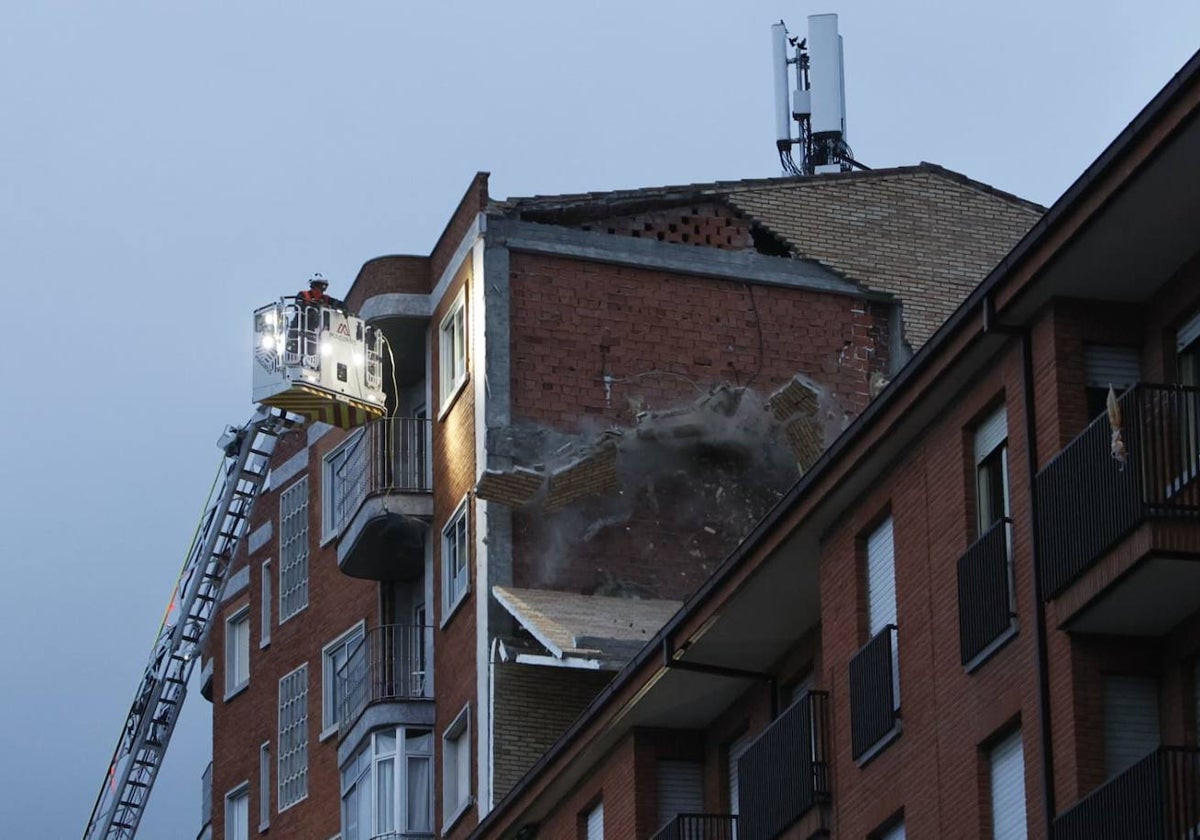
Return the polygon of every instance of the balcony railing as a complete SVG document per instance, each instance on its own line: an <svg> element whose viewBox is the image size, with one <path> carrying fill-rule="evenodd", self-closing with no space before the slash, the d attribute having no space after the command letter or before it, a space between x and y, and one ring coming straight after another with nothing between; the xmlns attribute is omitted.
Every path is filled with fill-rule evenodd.
<svg viewBox="0 0 1200 840"><path fill-rule="evenodd" d="M817 804L829 801L830 791L828 736L828 696L826 692L809 691L780 715L743 754L738 763L740 823L739 840L772 840ZM726 835L697 835L718 838Z"/></svg>
<svg viewBox="0 0 1200 840"><path fill-rule="evenodd" d="M1160 747L1091 793L1055 820L1053 834L1055 840L1125 840L1132 838L1159 840L1200 837L1200 750L1194 748Z"/></svg>
<svg viewBox="0 0 1200 840"><path fill-rule="evenodd" d="M1011 520L1005 518L996 523L970 546L958 562L958 598L961 662L966 667L1012 626L1014 615L1013 607L1009 536Z"/></svg>
<svg viewBox="0 0 1200 840"><path fill-rule="evenodd" d="M871 639L851 660L849 666L852 746L852 756L856 761L896 728L898 703L898 684L894 667L896 626L888 625Z"/></svg>
<svg viewBox="0 0 1200 840"><path fill-rule="evenodd" d="M679 814L654 835L651 840L738 840L738 817L733 815Z"/></svg>
<svg viewBox="0 0 1200 840"><path fill-rule="evenodd" d="M367 706L375 702L426 699L431 697L428 675L427 643L433 628L414 625L385 625L368 630L361 642L351 653L336 675L339 725L344 733Z"/></svg>
<svg viewBox="0 0 1200 840"><path fill-rule="evenodd" d="M422 418L388 418L367 423L357 440L346 449L334 470L332 486L334 523L338 534L342 531L367 497L379 493L416 493L429 491L429 458L430 420Z"/></svg>
<svg viewBox="0 0 1200 840"><path fill-rule="evenodd" d="M212 783L213 763L210 761L201 778L201 835L204 829L211 824L212 816Z"/></svg>
<svg viewBox="0 0 1200 840"><path fill-rule="evenodd" d="M372 835L370 840L436 840L437 835L433 833L423 832L389 832L382 834Z"/></svg>
<svg viewBox="0 0 1200 840"><path fill-rule="evenodd" d="M1118 400L1122 418L1123 459L1114 457L1112 429L1107 414L1098 417L1036 476L1042 585L1047 600L1061 593L1127 533L1150 518L1200 517L1200 491L1196 480L1200 463L1200 388L1143 384L1126 391Z"/></svg>

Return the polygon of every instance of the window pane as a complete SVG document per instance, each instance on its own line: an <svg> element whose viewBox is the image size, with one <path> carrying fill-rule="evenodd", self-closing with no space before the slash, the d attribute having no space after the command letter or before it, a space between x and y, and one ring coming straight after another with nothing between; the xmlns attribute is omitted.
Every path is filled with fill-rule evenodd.
<svg viewBox="0 0 1200 840"><path fill-rule="evenodd" d="M395 759L390 757L376 762L376 821L375 830L380 833L395 831L395 780L394 775Z"/></svg>
<svg viewBox="0 0 1200 840"><path fill-rule="evenodd" d="M308 605L308 497L307 478L302 478L280 496L280 622L284 621Z"/></svg>
<svg viewBox="0 0 1200 840"><path fill-rule="evenodd" d="M432 832L432 799L431 776L432 760L424 756L410 756L407 765L408 770L407 789L407 829L416 832Z"/></svg>

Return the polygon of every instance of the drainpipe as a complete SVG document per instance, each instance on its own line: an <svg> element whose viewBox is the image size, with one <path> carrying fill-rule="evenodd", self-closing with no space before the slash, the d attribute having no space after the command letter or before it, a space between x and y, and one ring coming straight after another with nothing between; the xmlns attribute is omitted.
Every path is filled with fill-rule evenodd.
<svg viewBox="0 0 1200 840"><path fill-rule="evenodd" d="M1046 613L1042 587L1037 492L1035 480L1037 472L1037 458L1032 337L1030 327L1016 327L997 323L992 296L988 295L983 300L984 334L1010 335L1020 337L1022 373L1023 410L1026 442L1026 464L1029 505L1028 516L1034 588L1035 629L1039 725L1042 762L1042 800L1046 839L1052 838L1055 813L1055 794Z"/></svg>

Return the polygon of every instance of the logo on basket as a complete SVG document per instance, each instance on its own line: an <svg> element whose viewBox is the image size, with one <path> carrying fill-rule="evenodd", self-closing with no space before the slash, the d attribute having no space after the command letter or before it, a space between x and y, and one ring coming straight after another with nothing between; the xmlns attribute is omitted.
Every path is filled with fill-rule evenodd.
<svg viewBox="0 0 1200 840"><path fill-rule="evenodd" d="M343 335L349 337L350 335L350 331L348 326L344 321L338 324L336 331L338 335Z"/></svg>

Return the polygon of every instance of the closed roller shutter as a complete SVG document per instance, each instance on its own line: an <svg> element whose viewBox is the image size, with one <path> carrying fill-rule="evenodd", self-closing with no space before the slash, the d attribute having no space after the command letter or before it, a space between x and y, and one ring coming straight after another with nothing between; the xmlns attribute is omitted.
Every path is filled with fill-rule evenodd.
<svg viewBox="0 0 1200 840"><path fill-rule="evenodd" d="M1007 427L1006 408L1002 406L982 422L977 428L974 437L975 461L976 467L1007 439Z"/></svg>
<svg viewBox="0 0 1200 840"><path fill-rule="evenodd" d="M1092 344L1084 345L1085 381L1086 387L1107 389L1111 385L1118 394L1140 381L1140 356L1137 348Z"/></svg>
<svg viewBox="0 0 1200 840"><path fill-rule="evenodd" d="M603 823L603 804L602 802L587 814L586 823L586 840L604 840Z"/></svg>
<svg viewBox="0 0 1200 840"><path fill-rule="evenodd" d="M1157 680L1151 677L1125 676L1109 676L1104 679L1104 718L1106 771L1109 777L1116 776L1160 745Z"/></svg>
<svg viewBox="0 0 1200 840"><path fill-rule="evenodd" d="M698 814L703 812L702 777L702 768L699 763L684 761L658 761L657 768L658 823L661 827L680 814Z"/></svg>
<svg viewBox="0 0 1200 840"><path fill-rule="evenodd" d="M994 840L1027 840L1023 749L1020 730L1007 737L993 748L990 755L991 804Z"/></svg>
<svg viewBox="0 0 1200 840"><path fill-rule="evenodd" d="M868 538L867 544L869 633L872 638L889 625L897 625L894 555L893 520L889 516ZM900 704L898 653L898 632L893 634L891 642L892 650L893 707L899 710Z"/></svg>

